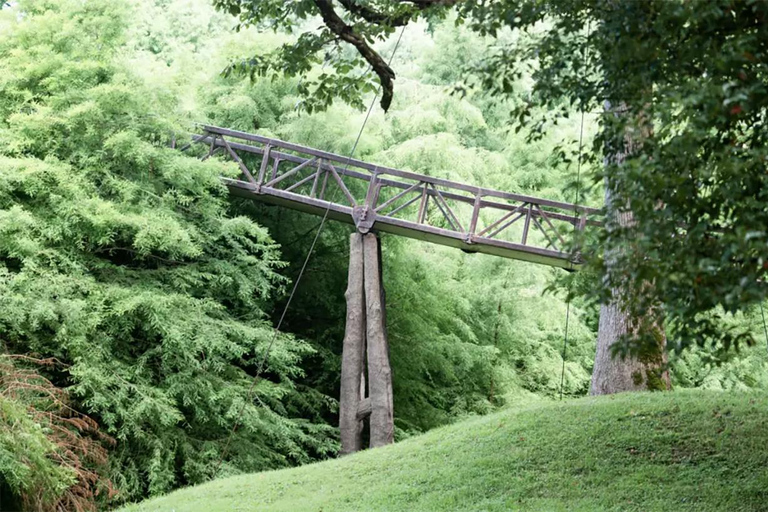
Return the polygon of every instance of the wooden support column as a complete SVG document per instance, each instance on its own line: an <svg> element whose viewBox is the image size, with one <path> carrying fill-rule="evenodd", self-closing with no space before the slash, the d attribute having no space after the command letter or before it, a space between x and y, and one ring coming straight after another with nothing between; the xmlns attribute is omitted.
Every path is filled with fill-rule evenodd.
<svg viewBox="0 0 768 512"><path fill-rule="evenodd" d="M371 406L370 424L370 446L373 448L393 443L394 431L392 381L386 325L385 304L380 253L380 240L376 234L370 233L363 236L367 336L367 349L369 394Z"/></svg>
<svg viewBox="0 0 768 512"><path fill-rule="evenodd" d="M342 357L340 404L340 415L341 455L351 453L362 449L364 420L369 417L370 447L377 447L392 443L394 431L392 382L386 326L386 312L384 290L382 281L380 241L376 234L369 233L364 235L357 232L350 236L349 280L346 294L347 306L346 326ZM367 351L368 397L365 397L366 379L364 370Z"/></svg>
<svg viewBox="0 0 768 512"><path fill-rule="evenodd" d="M339 423L342 455L359 451L362 447L363 420L358 418L358 410L365 391L364 380L365 328L366 322L365 313L363 235L355 231L350 237L350 252L348 276L348 286L345 294L347 306L345 335L343 340L340 389L340 416Z"/></svg>

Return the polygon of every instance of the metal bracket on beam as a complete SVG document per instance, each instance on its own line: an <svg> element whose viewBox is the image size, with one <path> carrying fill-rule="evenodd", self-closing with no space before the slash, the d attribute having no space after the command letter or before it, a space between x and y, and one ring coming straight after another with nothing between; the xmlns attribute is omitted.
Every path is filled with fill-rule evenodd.
<svg viewBox="0 0 768 512"><path fill-rule="evenodd" d="M353 206L352 212L352 216L356 227L359 232L364 234L370 231L376 219L376 213L366 205Z"/></svg>

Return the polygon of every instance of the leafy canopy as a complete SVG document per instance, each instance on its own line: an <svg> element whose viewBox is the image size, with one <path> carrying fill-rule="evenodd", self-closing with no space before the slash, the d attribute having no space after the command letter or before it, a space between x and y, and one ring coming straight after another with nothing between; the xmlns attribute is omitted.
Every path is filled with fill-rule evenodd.
<svg viewBox="0 0 768 512"><path fill-rule="evenodd" d="M228 196L218 177L235 173L233 165L214 160L202 162L168 147L173 133L182 132L172 120L178 100L164 88L151 86L132 69L123 49L132 8L120 1L27 1L18 6L23 17L9 11L9 29L0 43L0 300L0 336L9 352L39 354L60 359L68 369L47 375L55 385L68 388L79 409L91 415L118 444L110 454L111 476L123 500L166 492L176 486L204 481L218 472L252 471L302 462L336 451L332 428L309 418L333 402L312 392L302 393L295 382L303 373L299 362L314 351L306 342L280 334L270 354L268 375L257 385L255 402L248 391L257 360L275 335L264 312L266 302L284 283L278 249L265 229L247 217L228 215ZM244 414L227 454L223 448L244 402Z"/></svg>
<svg viewBox="0 0 768 512"><path fill-rule="evenodd" d="M746 331L722 329L724 317L765 299L768 243L766 199L768 151L766 121L768 102L768 32L764 28L768 14L768 4L758 0L724 0L621 2L606 0L501 0L496 2L307 0L280 2L252 0L219 0L215 4L239 16L242 24L301 31L296 41L238 65L258 74L306 72L321 59L333 72L325 71L302 91L319 107L327 106L335 95L357 106L371 79L353 72L370 66L383 88L382 105L386 111L392 97L394 72L384 65L373 44L390 36L397 27L425 18L445 17L453 9L457 22L494 39L482 63L469 66L467 81L500 99L515 95L515 84L525 76L534 81L529 99L514 106L515 121L531 127L531 138L537 138L560 118L578 110L599 114L599 131L585 161L593 165L595 182L606 180L612 196L605 227L596 240L584 242L592 264L606 278L595 283L590 295L594 301L609 301L611 290L620 288L627 313L638 318L661 302L672 346L679 350L693 343L711 343L720 351L753 338ZM627 149L627 140L635 141L627 160L600 165L604 157ZM632 210L635 222L623 227L615 221L617 212ZM632 351L653 340L630 340L621 348ZM604 251L618 255L608 269L601 260ZM318 29L305 21L315 15L324 21ZM524 38L500 37L510 31L531 35Z"/></svg>

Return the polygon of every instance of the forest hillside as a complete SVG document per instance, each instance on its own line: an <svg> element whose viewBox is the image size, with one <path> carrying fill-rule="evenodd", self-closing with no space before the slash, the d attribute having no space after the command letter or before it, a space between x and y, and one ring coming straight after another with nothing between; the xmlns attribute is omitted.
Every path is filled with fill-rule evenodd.
<svg viewBox="0 0 768 512"><path fill-rule="evenodd" d="M260 134L422 174L522 194L601 207L604 189L591 178L589 163L581 171L557 156L575 152L580 135L580 119L563 101L566 113L539 140L514 130L511 109L531 97L531 76L519 76L504 99L454 86L464 80L462 72L485 55L490 41L449 18L418 22L405 30L396 52L394 37L376 47L393 59L399 87L388 113L375 106L361 134L365 112L339 100L320 113L299 93L326 71L322 62L294 76L222 73L243 60L278 48L298 35L252 27L235 30L237 19L206 0L0 0L0 500L24 510L105 510L223 477L293 467L337 457L341 353L344 328L350 226L329 222L313 244L321 219L285 209L231 197L219 177L238 177L239 169L231 160L179 152L202 122ZM415 461L454 452L453 436L479 448L474 459L482 467L487 456L489 480L512 477L524 462L548 465L560 450L588 446L591 437L626 419L648 434L679 401L683 413L702 420L691 432L707 446L723 447L724 472L738 457L757 462L762 452L747 449L763 438L734 430L744 444L739 452L715 423L732 421L724 412L732 400L734 411L752 411L749 395L695 394L638 398L638 409L657 419L645 423L623 411L630 398L554 403L587 396L595 354L599 309L581 294L600 279L585 271L572 279L570 305L561 270L389 236L381 237L397 442L473 417L455 429L444 429L382 451L308 468L220 482L221 488L249 479L275 479L263 492L279 494L281 475L306 475L310 490L314 471L347 470L379 457ZM747 392L768 389L768 354L765 345L741 346L716 361L707 350L672 353L669 367L673 388ZM724 318L723 325L762 340L764 324L755 306ZM673 429L658 447L665 460L694 471L708 466L685 466L688 452L673 447L688 434ZM704 492L726 503L733 497L708 473L701 473ZM628 441L593 456L612 457L617 469L630 460ZM546 489L521 475L520 497L537 501ZM515 438L550 437L530 459ZM403 466L399 504L408 498L408 479L422 478ZM598 128L594 114L585 114L584 139L592 140ZM288 299L308 254L313 251L289 308ZM596 420L561 437L585 413ZM492 455L522 449L497 468ZM456 483L469 477L456 461ZM742 428L752 428L763 416L750 417ZM456 503L470 503L476 495L456 496ZM534 423L544 430L516 435ZM521 36L500 30L498 40ZM594 468L601 480L613 469ZM515 403L536 402L516 413Z"/></svg>

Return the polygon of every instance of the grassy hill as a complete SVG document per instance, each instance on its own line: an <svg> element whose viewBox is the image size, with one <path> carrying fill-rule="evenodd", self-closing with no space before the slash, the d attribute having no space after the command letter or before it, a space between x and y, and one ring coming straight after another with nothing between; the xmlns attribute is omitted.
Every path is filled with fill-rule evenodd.
<svg viewBox="0 0 768 512"><path fill-rule="evenodd" d="M539 511L682 511L768 511L768 396L755 394L685 391L662 394L636 394L531 404L442 428L389 447L299 468L239 476L216 481L125 508L122 512L339 511L482 511L534 510Z"/></svg>

